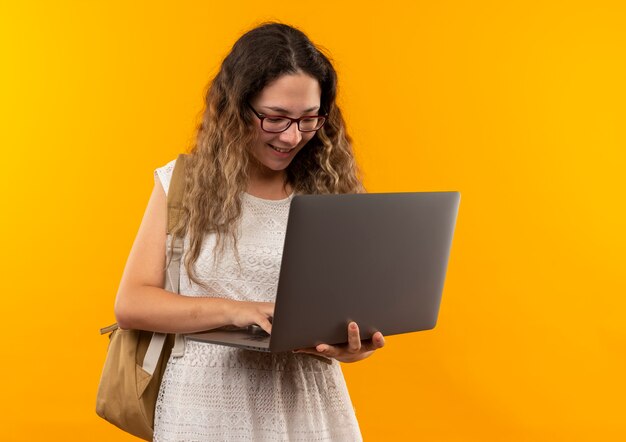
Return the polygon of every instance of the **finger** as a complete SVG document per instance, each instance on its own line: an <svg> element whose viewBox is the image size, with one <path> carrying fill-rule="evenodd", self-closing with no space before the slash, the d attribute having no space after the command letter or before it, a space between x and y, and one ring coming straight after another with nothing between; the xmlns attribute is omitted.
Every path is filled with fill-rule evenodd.
<svg viewBox="0 0 626 442"><path fill-rule="evenodd" d="M265 331L269 334L271 334L272 327L272 323L269 321L267 317L261 317L257 320L257 324Z"/></svg>
<svg viewBox="0 0 626 442"><path fill-rule="evenodd" d="M375 345L377 349L380 348L384 347L385 343L385 339L382 333L381 332L377 332L373 335L372 340Z"/></svg>
<svg viewBox="0 0 626 442"><path fill-rule="evenodd" d="M351 322L348 326L348 350L352 353L356 353L360 351L361 347L361 343L359 330L356 322Z"/></svg>
<svg viewBox="0 0 626 442"><path fill-rule="evenodd" d="M373 351L381 348L385 345L385 341L384 337L381 332L376 332L372 337L370 341L364 344L363 347L365 351Z"/></svg>
<svg viewBox="0 0 626 442"><path fill-rule="evenodd" d="M323 355L323 356L332 358L340 355L341 351L338 347L326 344L320 344L315 347L315 348L318 353L319 354Z"/></svg>

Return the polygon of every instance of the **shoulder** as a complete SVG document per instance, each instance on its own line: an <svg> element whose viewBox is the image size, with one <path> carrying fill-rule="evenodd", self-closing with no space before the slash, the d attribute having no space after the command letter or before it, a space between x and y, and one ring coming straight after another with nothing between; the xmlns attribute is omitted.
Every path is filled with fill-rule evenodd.
<svg viewBox="0 0 626 442"><path fill-rule="evenodd" d="M176 163L176 158L165 165L154 170L154 176L155 180L159 180L166 194L167 195L172 176L173 171Z"/></svg>

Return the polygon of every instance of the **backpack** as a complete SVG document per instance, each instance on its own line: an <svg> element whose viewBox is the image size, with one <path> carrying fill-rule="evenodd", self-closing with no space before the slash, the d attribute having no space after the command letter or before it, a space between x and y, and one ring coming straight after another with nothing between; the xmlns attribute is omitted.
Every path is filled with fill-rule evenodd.
<svg viewBox="0 0 626 442"><path fill-rule="evenodd" d="M155 406L164 371L171 354L181 357L184 350L184 336L178 335L152 332L140 330L121 330L116 323L100 330L100 334L109 334L109 344L96 399L96 414L125 431L145 440L152 440L153 434ZM180 262L183 250L183 239L177 237L170 255L171 233L179 221L182 210L182 197L184 192L185 162L187 155L181 153L177 159L167 197L168 212L166 258L167 262L165 289L179 294L179 280Z"/></svg>

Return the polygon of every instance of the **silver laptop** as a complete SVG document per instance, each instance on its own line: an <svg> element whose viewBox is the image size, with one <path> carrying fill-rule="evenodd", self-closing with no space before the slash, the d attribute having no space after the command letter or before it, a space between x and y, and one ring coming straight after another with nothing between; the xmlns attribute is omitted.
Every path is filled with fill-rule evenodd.
<svg viewBox="0 0 626 442"><path fill-rule="evenodd" d="M293 198L290 209L279 278L271 337L257 326L243 329L219 329L187 335L188 339L261 351L280 352L309 347L322 343L339 344L347 342L347 326L350 321L358 322L362 340L369 340L377 330L385 336L431 329L436 325L460 199L460 192L419 192L405 193L331 195L298 195Z"/></svg>

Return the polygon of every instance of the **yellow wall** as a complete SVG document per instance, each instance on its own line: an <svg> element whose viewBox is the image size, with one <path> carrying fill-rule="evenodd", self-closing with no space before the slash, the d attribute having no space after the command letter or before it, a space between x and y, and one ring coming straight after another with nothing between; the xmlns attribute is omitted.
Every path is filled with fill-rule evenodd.
<svg viewBox="0 0 626 442"><path fill-rule="evenodd" d="M626 8L619 1L511 1L331 2L253 1L239 2L71 1L55 2L3 1L0 7L0 116L3 304L0 380L0 440L113 441L131 440L94 414L94 396L107 344L96 329L114 321L112 307L119 279L153 184L152 171L191 146L206 84L235 40L244 30L266 19L279 19L300 27L333 54L340 77L340 98L370 191L460 190L463 194L439 322L436 330L388 338L388 346L366 362L344 367L365 440L484 441L626 441L626 336L623 267L626 242L624 209L626 36Z"/></svg>

